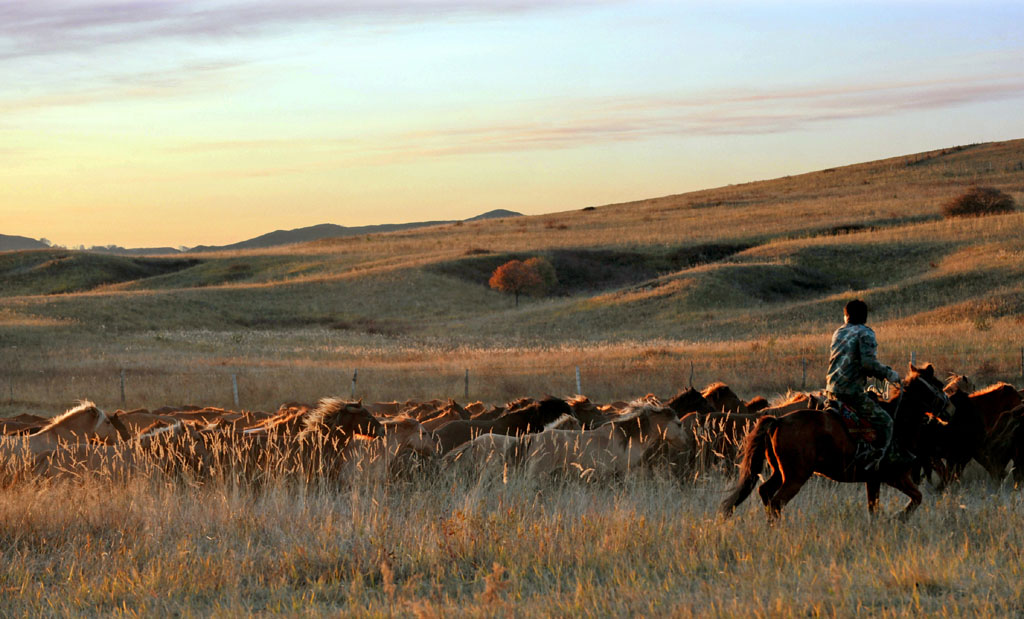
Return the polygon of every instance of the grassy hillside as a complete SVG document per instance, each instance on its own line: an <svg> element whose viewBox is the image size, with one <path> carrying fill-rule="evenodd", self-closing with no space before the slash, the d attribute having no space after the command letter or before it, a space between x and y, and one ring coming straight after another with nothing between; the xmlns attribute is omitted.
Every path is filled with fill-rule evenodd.
<svg viewBox="0 0 1024 619"><path fill-rule="evenodd" d="M286 367L292 374L275 378L289 394L306 382L311 397L347 384L335 378L322 384L304 372L325 363L377 372L360 393L381 399L462 394L460 375L468 368L480 373L476 395L489 398L573 390L572 367L583 364L595 394L626 398L636 391L673 390L689 379L689 362L697 362L697 380L727 379L747 392L801 386L805 366L816 382L827 340L848 297L868 299L885 356L901 363L912 355L992 378L1018 379L1024 303L1023 212L979 219L942 220L941 205L973 185L998 187L1024 204L1024 140L946 149L773 180L540 216L477 221L385 234L365 235L262 250L208 253L189 258L129 258L53 251L0 253L0 335L10 351L7 371L26 396L9 398L32 406L57 404L74 388L41 387L32 376L42 368L79 376L85 364L106 375L126 365L158 376L180 371L183 358L195 375L207 367L252 368ZM490 271L509 259L544 255L555 267L560 282L551 295L513 306L511 297L487 288ZM274 389L261 387L258 406L275 406ZM57 341L64 349L58 361L45 350ZM173 394L153 377L152 394Z"/></svg>

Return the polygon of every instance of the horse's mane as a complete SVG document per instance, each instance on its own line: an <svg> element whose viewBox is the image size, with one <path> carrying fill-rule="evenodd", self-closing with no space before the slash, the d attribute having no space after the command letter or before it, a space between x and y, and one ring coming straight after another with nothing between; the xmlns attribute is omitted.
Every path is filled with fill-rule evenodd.
<svg viewBox="0 0 1024 619"><path fill-rule="evenodd" d="M351 405L362 407L362 400L352 401L347 401L340 398L332 397L326 397L319 400L317 407L308 413L303 420L303 425L299 435L304 435L317 432L323 426L331 427L337 424L337 418Z"/></svg>
<svg viewBox="0 0 1024 619"><path fill-rule="evenodd" d="M1013 386L1007 383L1003 382L999 382L988 386L980 390L975 391L972 395L977 396L987 395L1007 388L1011 389L1016 390Z"/></svg>
<svg viewBox="0 0 1024 619"><path fill-rule="evenodd" d="M756 396L749 401L745 403L748 409L755 409L759 410L771 406L766 397L760 396Z"/></svg>
<svg viewBox="0 0 1024 619"><path fill-rule="evenodd" d="M718 395L722 393L730 393L734 394L727 384L719 381L709 384L701 393L705 398L709 398L713 395Z"/></svg>
<svg viewBox="0 0 1024 619"><path fill-rule="evenodd" d="M555 419L563 413L567 413L571 414L572 410L566 401L556 397L549 395L540 400L533 401L528 405L512 410L507 410L500 418L515 418L530 419L534 417L541 423L545 423L544 419L551 421Z"/></svg>
<svg viewBox="0 0 1024 619"><path fill-rule="evenodd" d="M642 399L638 399L629 403L624 412L616 419L611 424L620 434L626 442L633 441L638 442L650 434L650 417L654 414L664 413L676 418L675 412L670 408Z"/></svg>
<svg viewBox="0 0 1024 619"><path fill-rule="evenodd" d="M785 395L783 400L773 406L780 407L796 403L809 398L810 394L803 392L790 390Z"/></svg>
<svg viewBox="0 0 1024 619"><path fill-rule="evenodd" d="M50 420L46 425L41 428L35 433L41 433L52 429L65 421L72 416L82 413L90 409L94 409L100 418L106 418L105 414L91 401L87 400L79 400L74 408L68 410L64 413Z"/></svg>
<svg viewBox="0 0 1024 619"><path fill-rule="evenodd" d="M571 427L569 429L578 429L581 427L579 422L576 417L568 413L564 413L553 421L549 422L544 425L544 430L555 429L566 429L562 426L568 425Z"/></svg>
<svg viewBox="0 0 1024 619"><path fill-rule="evenodd" d="M523 408L535 402L534 398L526 397L522 397L506 403L505 406L506 411L511 412L518 409Z"/></svg>

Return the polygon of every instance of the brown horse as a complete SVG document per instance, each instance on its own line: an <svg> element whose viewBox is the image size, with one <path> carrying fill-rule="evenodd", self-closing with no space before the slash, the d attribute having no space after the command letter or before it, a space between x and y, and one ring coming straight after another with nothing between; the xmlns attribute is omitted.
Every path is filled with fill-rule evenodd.
<svg viewBox="0 0 1024 619"><path fill-rule="evenodd" d="M122 437L118 429L107 415L90 401L81 401L79 405L54 418L39 430L25 437L3 437L0 441L0 456L7 458L23 453L26 448L31 454L39 454L55 448L62 444L77 443L91 440L106 443L117 442Z"/></svg>
<svg viewBox="0 0 1024 619"><path fill-rule="evenodd" d="M760 486L759 494L768 511L769 520L774 522L783 508L815 473L843 482L866 483L869 513L876 513L881 483L892 486L911 498L902 515L906 517L920 504L922 496L911 476L912 463L888 465L877 471L866 471L855 459L857 445L836 413L806 410L791 413L778 418L762 417L744 441L740 480L722 504L722 512L728 516L753 490L766 459L773 470L771 477ZM893 441L921 457L935 439L928 433L936 431L928 422L928 411L948 413L951 407L949 399L942 391L942 383L936 379L931 364L919 369L911 365L910 372L903 382L900 394L880 403L894 418Z"/></svg>
<svg viewBox="0 0 1024 619"><path fill-rule="evenodd" d="M676 411L680 418L691 412L708 413L714 412L718 410L698 391L692 388L688 388L680 392L664 404Z"/></svg>
<svg viewBox="0 0 1024 619"><path fill-rule="evenodd" d="M511 411L494 420L474 420L462 419L448 422L433 430L440 441L441 453L446 453L458 446L482 434L490 433L510 435L542 432L545 425L557 419L564 414L572 414L572 410L566 401L550 396L538 401L534 401L524 406Z"/></svg>
<svg viewBox="0 0 1024 619"><path fill-rule="evenodd" d="M959 478L965 467L972 458L978 459L984 467L987 463L980 453L986 447L987 437L984 421L969 394L959 388L951 392L947 387L945 391L956 411L939 434L931 459L922 460L925 477L929 476L933 468L939 474L940 482L937 489L941 491L951 482ZM1002 462L1004 468L1011 455L1007 455ZM1008 452L1008 446L999 453Z"/></svg>
<svg viewBox="0 0 1024 619"><path fill-rule="evenodd" d="M996 383L969 394L976 410L984 420L986 431L990 437L997 424L999 417L1005 412L1014 408L1022 403L1022 398L1020 394L1013 386L1006 383Z"/></svg>
<svg viewBox="0 0 1024 619"><path fill-rule="evenodd" d="M718 381L707 386L701 393L704 398L709 402L714 410L723 412L749 414L749 411L744 402L724 383Z"/></svg>

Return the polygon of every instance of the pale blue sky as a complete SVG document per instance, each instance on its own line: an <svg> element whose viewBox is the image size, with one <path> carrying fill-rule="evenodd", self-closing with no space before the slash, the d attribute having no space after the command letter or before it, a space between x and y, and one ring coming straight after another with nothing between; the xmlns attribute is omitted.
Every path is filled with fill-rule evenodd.
<svg viewBox="0 0 1024 619"><path fill-rule="evenodd" d="M509 0L490 2L441 1L141 2L60 1L0 2L0 233L48 238L61 244L184 245L231 243L273 230L327 222L348 225L465 218L499 207L534 215L785 175L959 144L1024 137L1024 7L1017 3L689 2Z"/></svg>

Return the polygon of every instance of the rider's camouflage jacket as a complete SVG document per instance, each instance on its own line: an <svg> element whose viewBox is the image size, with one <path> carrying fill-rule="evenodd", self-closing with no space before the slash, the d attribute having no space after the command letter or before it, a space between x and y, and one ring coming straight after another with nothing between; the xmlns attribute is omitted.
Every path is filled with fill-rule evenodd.
<svg viewBox="0 0 1024 619"><path fill-rule="evenodd" d="M827 378L826 391L839 395L862 394L866 388L867 377L886 378L893 381L898 380L898 374L891 368L879 362L876 357L877 343L874 331L869 326L858 324L845 324L833 334L830 349L830 357Z"/></svg>

